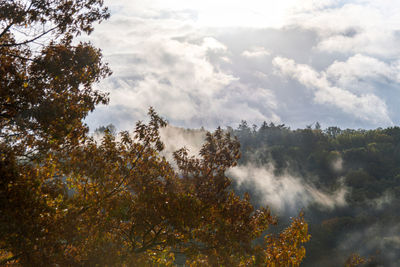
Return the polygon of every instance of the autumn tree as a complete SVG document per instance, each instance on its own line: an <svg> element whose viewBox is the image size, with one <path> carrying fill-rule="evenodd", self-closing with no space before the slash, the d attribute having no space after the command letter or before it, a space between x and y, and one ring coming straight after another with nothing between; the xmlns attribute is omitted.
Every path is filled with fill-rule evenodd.
<svg viewBox="0 0 400 267"><path fill-rule="evenodd" d="M100 103L108 103L107 95L93 89L93 84L111 73L102 61L100 51L86 43L73 43L74 36L92 31L92 24L107 18L108 14L101 0L81 1L20 0L22 1L0 1L0 21L2 29L0 35L0 178L0 264L17 264L25 266L167 266L175 264L178 256L190 266L290 266L298 266L305 255L303 244L309 240L307 225L301 215L293 220L292 224L279 235L266 235L263 242L255 242L266 234L269 226L277 222L267 208L254 209L247 194L243 199L236 195L230 185L232 180L226 176L226 171L236 165L240 155L238 141L220 129L208 134L198 157L191 157L184 148L174 153L175 164L171 165L162 155L163 147L158 130L167 124L153 109L149 110L149 124L138 122L133 133L123 132L117 137L108 128L100 142L91 138L82 119Z"/></svg>
<svg viewBox="0 0 400 267"><path fill-rule="evenodd" d="M73 43L73 37L83 33L89 34L93 29L93 23L106 19L109 15L101 0L85 1L81 0L67 1L39 0L1 0L0 5L0 179L0 247L10 259L23 259L33 265L45 265L47 261L46 255L57 254L52 252L59 247L47 239L41 239L43 231L53 232L54 239L57 232L61 232L54 223L58 211L54 211L53 204L63 200L57 198L66 189L46 169L50 150L67 153L68 149L76 146L84 140L88 130L81 120L98 104L108 102L107 95L92 88L94 83L110 74L108 67L102 63L100 51L88 43ZM48 244L47 252L38 256L37 249L43 242ZM52 229L42 226L49 225Z"/></svg>
<svg viewBox="0 0 400 267"><path fill-rule="evenodd" d="M11 1L3 0L0 4L0 111L0 136L4 142L8 144L19 145L23 151L18 151L26 156L30 156L39 149L43 150L73 144L80 140L87 132L87 128L82 124L82 120L89 112L94 110L95 105L108 102L107 95L92 88L93 83L110 74L108 67L102 63L100 51L88 43L79 43L73 42L73 37L85 33L89 34L93 29L92 23L106 19L109 15L101 0L85 1L81 0L67 1L39 0L15 0ZM31 148L28 152L27 146Z"/></svg>

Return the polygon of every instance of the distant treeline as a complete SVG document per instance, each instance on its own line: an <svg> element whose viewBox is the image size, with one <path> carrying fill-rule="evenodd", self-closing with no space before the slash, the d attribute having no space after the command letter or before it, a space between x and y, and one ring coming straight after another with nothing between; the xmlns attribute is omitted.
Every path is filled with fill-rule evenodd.
<svg viewBox="0 0 400 267"><path fill-rule="evenodd" d="M243 120L237 129L227 128L240 140L242 156L239 164L245 164L249 163L261 166L268 164L273 164L276 177L286 172L302 178L306 182L326 192L332 192L343 185L347 190L345 207L339 207L329 210L311 206L306 209L306 217L309 221L312 237L307 249L307 256L303 266L339 266L347 256L353 252L372 257L369 266L400 266L400 255L397 251L400 247L399 227L400 217L399 210L400 204L400 127L380 128L372 130L365 130L341 129L337 127L330 127L323 130L317 122L314 127L309 126L304 129L293 130L282 124L264 123L259 127L255 125L250 126Z"/></svg>

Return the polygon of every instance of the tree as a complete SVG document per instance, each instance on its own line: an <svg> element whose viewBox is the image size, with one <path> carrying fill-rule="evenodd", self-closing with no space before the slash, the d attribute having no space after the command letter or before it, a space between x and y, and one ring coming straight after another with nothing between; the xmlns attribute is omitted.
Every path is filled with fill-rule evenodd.
<svg viewBox="0 0 400 267"><path fill-rule="evenodd" d="M0 118L0 137L8 144L17 145L25 156L32 156L34 151L43 150L76 144L87 132L87 127L82 124L82 120L98 103L108 103L107 95L92 88L92 84L109 75L110 71L107 66L101 62L101 52L88 43L73 44L73 37L82 33L90 33L93 29L92 23L101 21L109 16L107 8L103 8L103 0L84 1L82 0L66 1L38 0L0 1L0 4ZM27 154L27 147L31 148Z"/></svg>
<svg viewBox="0 0 400 267"><path fill-rule="evenodd" d="M89 136L82 119L99 103L108 103L107 95L93 89L93 84L111 73L106 64L102 64L100 51L89 44L82 43L74 45L73 37L79 34L92 32L92 23L108 18L108 14L101 0L83 1L2 1L0 8L1 31L0 36L0 104L0 178L0 264L15 263L25 266L136 266L173 265L177 256L192 266L236 265L241 266L255 265L261 266L299 265L305 254L303 245L309 238L307 226L301 214L278 236L266 235L263 243L256 242L276 220L267 208L254 209L247 194L244 198L238 197L230 186L231 180L226 175L226 170L236 165L240 155L238 141L219 128L213 133L208 133L199 158L189 157L186 150L182 149L174 153L176 169L161 154L163 146L158 131L167 124L153 109L149 109L150 123L137 122L133 135L122 131L119 139L107 130L99 143ZM21 30L25 39L19 39Z"/></svg>
<svg viewBox="0 0 400 267"><path fill-rule="evenodd" d="M117 133L117 129L116 128L113 124L110 124L106 126L100 126L95 129L94 133L95 137L96 135L99 136L104 135L106 131L108 131L113 135L115 135Z"/></svg>
<svg viewBox="0 0 400 267"><path fill-rule="evenodd" d="M73 37L82 33L90 33L93 29L92 24L107 19L109 15L101 0L83 1L17 0L13 1L0 1L0 178L0 248L6 251L5 255L14 250L10 259L24 259L32 264L46 265L46 257L41 255L41 261L34 252L39 243L47 243L49 256L58 246L51 248L51 240L41 240L40 232L45 229L42 225L51 225L59 211L54 212L53 207L57 201L56 197L65 190L60 181L51 176L46 164L51 151L65 153L85 140L88 128L81 121L99 103L108 103L107 95L92 88L93 84L111 73L107 65L102 63L100 50L87 43L73 44ZM58 238L56 233L61 231L54 226L47 230L53 233L54 240Z"/></svg>

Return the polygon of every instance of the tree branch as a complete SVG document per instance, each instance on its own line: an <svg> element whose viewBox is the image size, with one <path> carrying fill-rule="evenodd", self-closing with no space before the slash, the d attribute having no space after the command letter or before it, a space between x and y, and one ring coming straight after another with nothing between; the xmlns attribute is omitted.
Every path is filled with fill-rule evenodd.
<svg viewBox="0 0 400 267"><path fill-rule="evenodd" d="M8 25L7 26L0 34L0 38L4 36L12 26L14 23L11 23Z"/></svg>
<svg viewBox="0 0 400 267"><path fill-rule="evenodd" d="M11 47L23 45L30 43L35 41L52 31L53 31L59 27L60 26L55 26L55 27L48 29L50 30L45 31L37 36L31 39L23 41L24 42L16 43L12 43L0 44L0 47Z"/></svg>

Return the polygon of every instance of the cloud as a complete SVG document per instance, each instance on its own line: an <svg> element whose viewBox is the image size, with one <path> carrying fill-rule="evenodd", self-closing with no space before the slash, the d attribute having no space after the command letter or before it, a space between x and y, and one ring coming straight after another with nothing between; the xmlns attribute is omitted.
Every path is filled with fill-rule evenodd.
<svg viewBox="0 0 400 267"><path fill-rule="evenodd" d="M334 171L339 173L340 172L343 170L343 161L342 157L338 156L340 157L338 157L332 161L331 166Z"/></svg>
<svg viewBox="0 0 400 267"><path fill-rule="evenodd" d="M278 73L296 80L308 89L312 91L315 103L332 105L349 114L350 115L377 125L384 123L392 124L385 102L372 93L365 93L357 95L343 88L335 86L328 80L325 71L318 72L306 64L298 64L294 61L290 59L281 57L274 57L273 63Z"/></svg>
<svg viewBox="0 0 400 267"><path fill-rule="evenodd" d="M368 200L367 204L371 207L376 210L383 210L393 203L396 199L395 193L393 191L389 190L387 191L386 191L380 196L374 199L372 199Z"/></svg>
<svg viewBox="0 0 400 267"><path fill-rule="evenodd" d="M327 76L330 80L333 80L344 86L352 87L354 85L360 85L360 82L364 86L373 82L390 83L400 83L400 62L396 61L390 64L387 63L373 57L367 56L361 54L357 54L344 61L336 61L326 70Z"/></svg>
<svg viewBox="0 0 400 267"><path fill-rule="evenodd" d="M243 51L242 54L242 56L249 58L256 58L268 56L272 53L271 52L263 47L259 47L255 46L257 47L252 47L251 49Z"/></svg>
<svg viewBox="0 0 400 267"><path fill-rule="evenodd" d="M226 45L217 40L214 36L199 32L182 14L186 11L172 12L162 15L146 15L144 11L137 16L128 16L125 11L114 15L109 23L98 27L92 41L101 45L106 58L114 72L113 76L100 83L99 88L110 93L110 103L107 109L116 113L119 108L123 117L129 119L122 121L117 116L113 121L119 129L129 129L134 121L145 118L149 105L153 107L173 124L196 128L203 125L212 128L218 126L232 125L243 119L259 122L281 120L274 110L276 106L273 92L267 88L244 83L231 72L221 68L220 64L230 64L229 52ZM91 114L89 124L95 127L94 122L103 120L99 117L104 116L104 109ZM269 108L263 107L260 103L270 104Z"/></svg>
<svg viewBox="0 0 400 267"><path fill-rule="evenodd" d="M345 233L339 238L343 239L338 243L339 245L338 250L347 251L356 251L368 256L377 257L379 262L384 264L380 266L385 266L394 267L399 266L400 262L398 252L400 248L400 238L399 234L400 226L398 223L388 222L377 222L363 229Z"/></svg>
<svg viewBox="0 0 400 267"><path fill-rule="evenodd" d="M174 162L172 153L182 148L188 149L189 156L199 156L200 149L204 143L206 135L206 130L202 129L186 129L169 125L165 127L160 129L160 135L161 139L165 146L163 153L170 163Z"/></svg>
<svg viewBox="0 0 400 267"><path fill-rule="evenodd" d="M332 208L346 205L345 196L347 190L343 187L332 194L320 191L312 185L307 183L302 179L291 175L287 173L280 176L274 176L274 169L273 165L258 167L250 164L238 166L230 170L228 173L238 184L239 188L244 187L247 189L251 187L260 198L263 205L267 205L279 212L295 213L311 204L315 203L324 208L332 209Z"/></svg>
<svg viewBox="0 0 400 267"><path fill-rule="evenodd" d="M153 106L174 125L197 128L203 126L210 129L216 126L237 125L242 119L258 124L264 121L284 122L292 127L302 127L318 120L324 125L360 128L384 127L400 121L400 110L396 101L399 95L399 70L400 62L398 42L399 37L399 7L392 1L383 1L378 4L372 1L345 1L287 0L279 2L253 0L249 2L237 1L166 1L156 0L142 1L115 0L105 2L111 8L112 18L97 26L93 34L86 39L102 49L105 58L114 72L113 76L100 84L99 88L111 93L110 106L97 108L88 118L87 123L92 127L113 123L120 129L130 129L136 120L145 118L148 107ZM309 88L295 79L287 80L273 73L274 68L272 59L277 56L295 60L298 66L306 64L316 73L319 83L325 82L324 90L313 85ZM372 115L371 106L377 106L376 114Z"/></svg>
<svg viewBox="0 0 400 267"><path fill-rule="evenodd" d="M316 47L321 51L345 53L367 53L365 54L387 57L399 56L400 49L398 43L400 37L397 33L400 25L400 7L396 1L374 1L370 0L360 1L330 1L325 5L318 4L317 1L311 1L307 7L294 9L288 21L288 25L294 25L315 30L319 33L321 39Z"/></svg>

